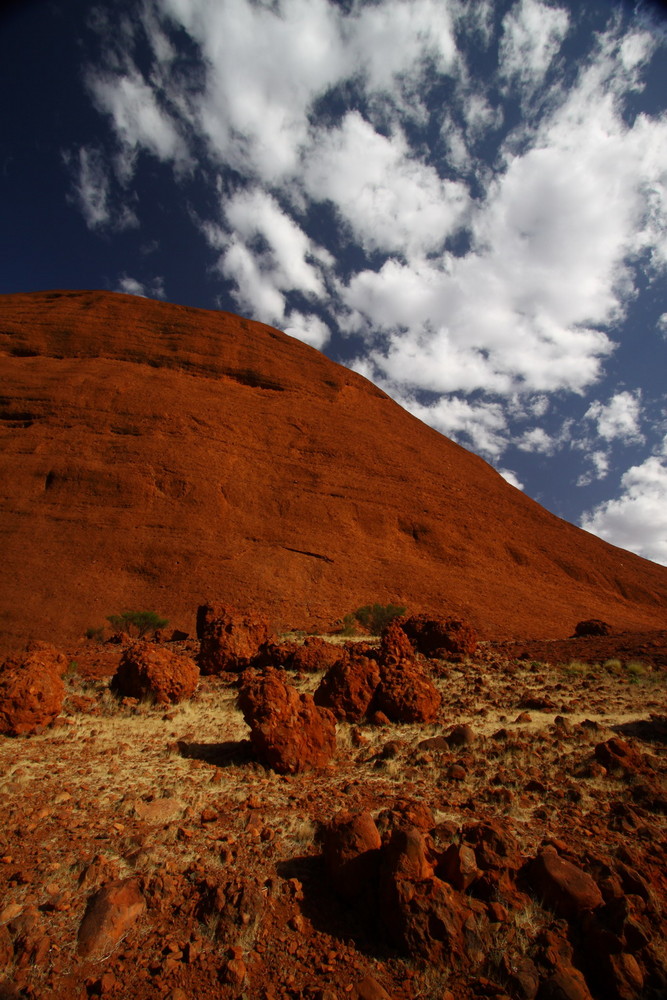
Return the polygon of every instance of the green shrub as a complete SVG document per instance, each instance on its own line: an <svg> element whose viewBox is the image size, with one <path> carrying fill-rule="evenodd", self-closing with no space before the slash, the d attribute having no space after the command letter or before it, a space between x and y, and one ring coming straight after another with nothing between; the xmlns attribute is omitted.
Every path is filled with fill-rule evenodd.
<svg viewBox="0 0 667 1000"><path fill-rule="evenodd" d="M353 618L373 635L379 635L388 624L396 618L405 614L406 608L396 605L389 604L385 606L378 604L374 604L361 607L356 610L352 616L345 616L344 620L344 626L349 618Z"/></svg>
<svg viewBox="0 0 667 1000"><path fill-rule="evenodd" d="M103 637L104 631L104 626L98 627L90 627L86 629L85 634L86 639L90 640L101 641Z"/></svg>
<svg viewBox="0 0 667 1000"><path fill-rule="evenodd" d="M165 627L169 624L168 620L160 617L157 613L152 611L132 612L128 611L121 614L108 616L107 620L116 631L123 631L131 635L135 633L140 639L149 633Z"/></svg>

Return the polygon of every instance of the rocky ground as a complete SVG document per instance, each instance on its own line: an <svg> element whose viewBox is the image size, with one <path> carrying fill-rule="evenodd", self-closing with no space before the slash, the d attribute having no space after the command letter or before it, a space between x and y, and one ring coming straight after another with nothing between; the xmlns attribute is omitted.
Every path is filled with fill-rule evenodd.
<svg viewBox="0 0 667 1000"><path fill-rule="evenodd" d="M193 698L171 706L115 697L108 688L123 647L91 642L68 651L64 707L53 725L32 736L0 737L0 981L0 997L119 998L186 1000L345 1000L463 1000L474 997L578 1000L664 997L667 989L665 836L667 712L664 635L606 637L602 658L595 639L572 640L574 648L481 645L465 662L429 661L426 667L443 699L433 723L337 723L335 757L322 769L279 775L257 761L237 701L238 675L202 676ZM315 691L324 671L283 673L299 692ZM185 642L177 650L194 655L197 644Z"/></svg>

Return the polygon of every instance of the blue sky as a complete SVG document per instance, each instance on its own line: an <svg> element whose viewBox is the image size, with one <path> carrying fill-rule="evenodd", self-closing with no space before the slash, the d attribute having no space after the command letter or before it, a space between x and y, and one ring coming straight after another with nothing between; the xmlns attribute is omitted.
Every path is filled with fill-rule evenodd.
<svg viewBox="0 0 667 1000"><path fill-rule="evenodd" d="M228 309L277 326L370 378L418 417L477 453L550 510L624 547L667 565L667 18L660 4L466 0L142 0L102 2L44 0L10 5L0 19L0 90L4 101L0 156L5 256L0 274L0 292L63 288L107 288L205 308Z"/></svg>

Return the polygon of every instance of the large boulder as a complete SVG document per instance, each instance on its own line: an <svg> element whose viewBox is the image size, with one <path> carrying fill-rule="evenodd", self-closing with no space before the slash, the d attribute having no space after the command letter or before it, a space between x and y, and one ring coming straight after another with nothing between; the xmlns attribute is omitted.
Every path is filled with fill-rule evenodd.
<svg viewBox="0 0 667 1000"><path fill-rule="evenodd" d="M24 735L40 731L60 714L65 696L65 690L62 677L67 668L68 662L66 657L49 644L38 642L29 643L24 653L7 658L0 667L0 733L11 736Z"/></svg>
<svg viewBox="0 0 667 1000"><path fill-rule="evenodd" d="M589 619L577 623L574 634L578 637L595 636L604 636L609 635L613 631L611 625L599 619Z"/></svg>
<svg viewBox="0 0 667 1000"><path fill-rule="evenodd" d="M326 867L333 885L340 894L353 900L369 890L378 889L375 885L379 868L381 839L377 826L369 812L355 813L344 811L337 814L324 830L323 850Z"/></svg>
<svg viewBox="0 0 667 1000"><path fill-rule="evenodd" d="M414 615L401 621L400 626L416 650L426 656L432 658L460 658L474 655L477 645L476 633L472 625L464 620L455 618L435 619L425 615Z"/></svg>
<svg viewBox="0 0 667 1000"><path fill-rule="evenodd" d="M238 672L247 668L263 644L269 640L271 633L267 619L259 614L250 613L244 614L229 605L216 604L200 605L197 614L197 634L200 641L199 663L202 674L216 674L229 671Z"/></svg>
<svg viewBox="0 0 667 1000"><path fill-rule="evenodd" d="M376 661L367 657L345 653L328 671L322 679L314 695L315 704L332 710L337 719L352 722L361 721L367 713L377 687L380 682L380 671Z"/></svg>
<svg viewBox="0 0 667 1000"><path fill-rule="evenodd" d="M254 750L261 761L279 773L295 773L305 770L325 767L334 754L336 746L336 725L333 713L315 704L312 695L301 693L285 683L280 672L268 667L262 675L250 670L244 674L238 700L238 704L251 731L250 737Z"/></svg>
<svg viewBox="0 0 667 1000"><path fill-rule="evenodd" d="M315 636L307 636L302 645L298 646L294 653L290 665L292 669L307 672L314 672L330 668L340 657L340 647Z"/></svg>
<svg viewBox="0 0 667 1000"><path fill-rule="evenodd" d="M572 919L603 904L603 897L597 884L593 878L573 863L561 858L554 847L545 847L528 867L528 879L538 898L563 918Z"/></svg>
<svg viewBox="0 0 667 1000"><path fill-rule="evenodd" d="M124 651L115 674L111 682L111 689L121 697L148 698L160 704L177 703L192 696L199 682L199 669L191 658L158 647L148 642L139 641L134 643Z"/></svg>
<svg viewBox="0 0 667 1000"><path fill-rule="evenodd" d="M405 659L391 665L380 664L381 679L374 696L372 706L373 710L384 713L391 721L431 723L437 719L442 699L440 694L424 671L415 661Z"/></svg>

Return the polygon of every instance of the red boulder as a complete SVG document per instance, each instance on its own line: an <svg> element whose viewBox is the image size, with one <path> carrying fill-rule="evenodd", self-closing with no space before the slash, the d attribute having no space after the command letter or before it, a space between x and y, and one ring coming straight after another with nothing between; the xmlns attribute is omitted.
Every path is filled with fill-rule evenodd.
<svg viewBox="0 0 667 1000"><path fill-rule="evenodd" d="M528 878L531 886L539 898L559 915L567 919L578 916L603 904L603 898L598 886L591 876L572 863L560 857L554 847L545 847L528 867Z"/></svg>
<svg viewBox="0 0 667 1000"><path fill-rule="evenodd" d="M367 713L380 679L380 671L376 661L367 657L345 654L328 670L314 694L315 704L331 709L337 719L353 722L362 720Z"/></svg>
<svg viewBox="0 0 667 1000"><path fill-rule="evenodd" d="M476 633L472 625L462 619L433 619L426 615L415 615L401 621L400 626L417 651L428 657L437 658L461 658L475 654L477 643Z"/></svg>
<svg viewBox="0 0 667 1000"><path fill-rule="evenodd" d="M250 738L255 751L262 762L279 773L296 773L304 770L324 767L334 754L336 746L336 727L333 713L316 705L311 695L303 693L284 683L280 672L268 667L262 675L249 671L244 675L239 695L238 704L251 731Z"/></svg>
<svg viewBox="0 0 667 1000"><path fill-rule="evenodd" d="M431 723L437 719L442 699L440 694L422 669L416 662L409 660L403 660L391 666L380 665L381 680L374 697L372 709L384 713L392 722L414 722Z"/></svg>
<svg viewBox="0 0 667 1000"><path fill-rule="evenodd" d="M38 731L52 722L61 712L65 692L62 676L68 665L67 658L47 643L33 642L28 645L25 653L7 658L0 667L0 733L12 736L22 735Z"/></svg>
<svg viewBox="0 0 667 1000"><path fill-rule="evenodd" d="M326 828L324 836L324 857L328 872L336 890L350 899L356 898L373 885L378 872L381 843L380 833L369 812L356 813L340 812Z"/></svg>
<svg viewBox="0 0 667 1000"><path fill-rule="evenodd" d="M138 641L134 643L124 651L116 672L111 681L111 689L121 697L148 698L160 704L176 703L191 697L197 686L199 679L199 669L192 659L160 648L150 643Z"/></svg>
<svg viewBox="0 0 667 1000"><path fill-rule="evenodd" d="M592 636L603 636L611 634L612 628L609 624L601 620L592 619L581 621L575 626L575 636L579 637Z"/></svg>
<svg viewBox="0 0 667 1000"><path fill-rule="evenodd" d="M202 674L216 674L228 671L238 672L246 669L261 647L271 637L268 622L263 616L256 614L242 614L230 605L200 605L197 614L197 634L200 640L199 664Z"/></svg>
<svg viewBox="0 0 667 1000"><path fill-rule="evenodd" d="M340 657L340 647L315 636L309 636L304 641L303 645L297 646L292 657L290 665L292 669L307 672L313 672L329 669Z"/></svg>

